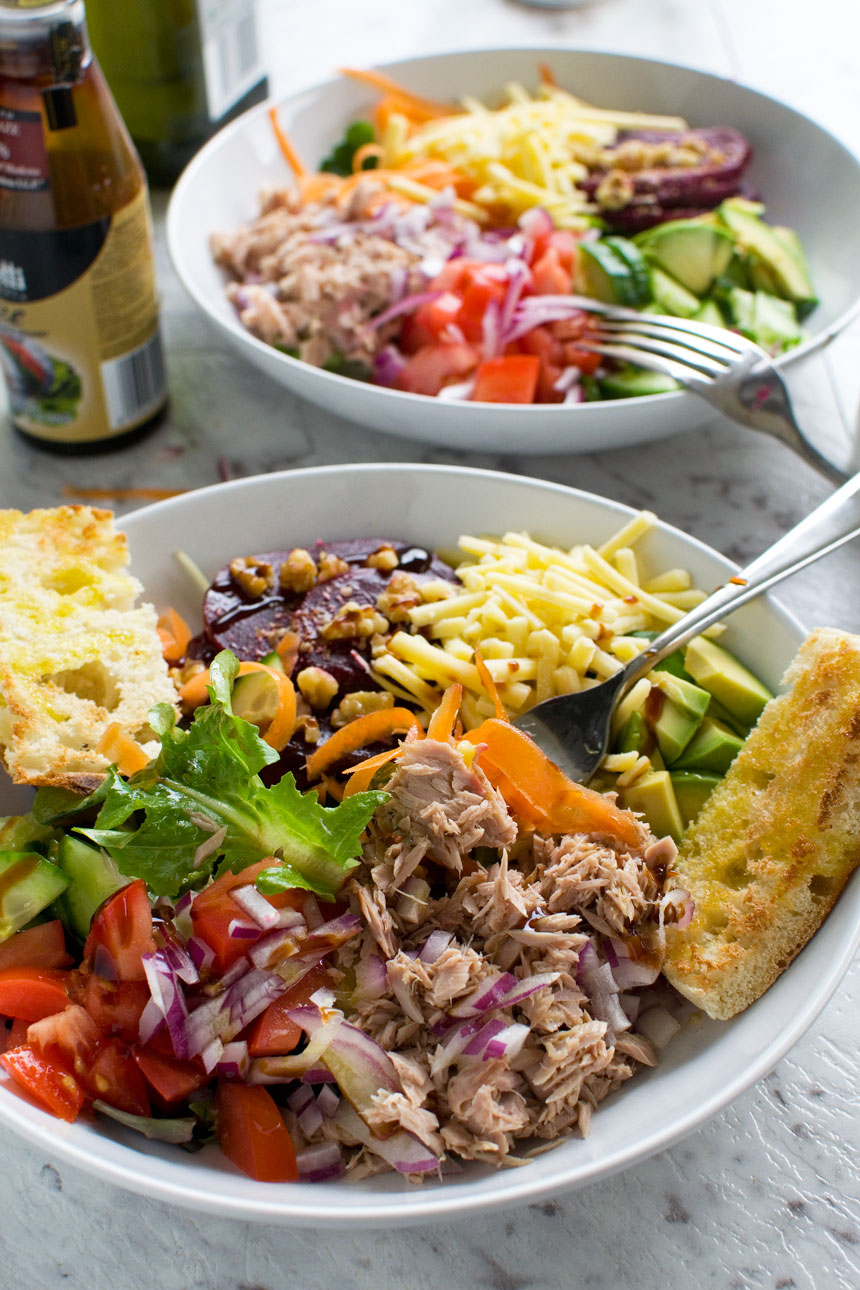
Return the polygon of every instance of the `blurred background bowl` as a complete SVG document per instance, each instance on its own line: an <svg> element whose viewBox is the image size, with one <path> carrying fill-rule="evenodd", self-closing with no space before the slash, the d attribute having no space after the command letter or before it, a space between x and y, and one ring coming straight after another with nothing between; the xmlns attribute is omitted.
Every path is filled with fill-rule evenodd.
<svg viewBox="0 0 860 1290"><path fill-rule="evenodd" d="M256 217L262 188L291 183L292 175L275 141L266 103L249 111L210 141L183 173L171 198L167 224L168 245L177 274L193 300L243 357L294 393L342 417L403 438L470 452L580 452L633 445L692 429L714 414L703 402L686 392L571 405L511 405L449 402L359 382L314 367L282 353L251 335L241 324L225 293L225 277L209 255L209 234L233 229ZM766 203L768 221L795 228L804 243L820 303L805 323L810 338L779 362L788 365L830 340L860 307L860 258L856 254L856 224L860 201L860 161L830 133L790 107L728 80L677 65L617 55L556 48L498 49L440 54L386 64L384 70L420 94L445 99L465 94L496 102L510 79L534 87L540 63L549 63L560 85L601 107L682 115L692 126L731 125L749 137L755 153L747 178ZM367 115L375 100L372 90L342 76L277 102L280 121L309 167L317 166L350 121Z"/></svg>

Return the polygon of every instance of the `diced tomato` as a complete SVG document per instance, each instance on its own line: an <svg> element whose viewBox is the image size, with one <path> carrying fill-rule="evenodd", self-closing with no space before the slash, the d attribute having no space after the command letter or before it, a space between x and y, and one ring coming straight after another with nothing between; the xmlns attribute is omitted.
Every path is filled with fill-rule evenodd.
<svg viewBox="0 0 860 1290"><path fill-rule="evenodd" d="M35 1051L58 1064L67 1068L79 1077L85 1073L102 1038L102 1033L85 1008L77 1004L72 1004L62 1011L32 1023L27 1030L27 1043Z"/></svg>
<svg viewBox="0 0 860 1290"><path fill-rule="evenodd" d="M457 321L466 340L477 343L482 341L484 329L484 317L493 301L500 307L507 293L507 277L500 279L488 271L495 266L482 266L486 271L482 272L474 271L467 276L462 289L462 302Z"/></svg>
<svg viewBox="0 0 860 1290"><path fill-rule="evenodd" d="M119 1109L135 1115L149 1116L151 1111L147 1086L140 1068L126 1045L117 1039L108 1039L101 1044L96 1052L89 1070L83 1080L87 1092L92 1098L99 1099Z"/></svg>
<svg viewBox="0 0 860 1290"><path fill-rule="evenodd" d="M246 953L249 947L249 941L229 936L229 928L231 921L247 917L231 897L229 893L237 887L253 884L259 873L274 863L270 858L253 864L239 873L225 872L195 897L191 906L191 917L195 935L204 940L214 952L213 969L217 972L224 972ZM279 909L283 903L279 897L266 897ZM288 900L293 900L292 893L285 893Z"/></svg>
<svg viewBox="0 0 860 1290"><path fill-rule="evenodd" d="M532 265L532 288L535 295L548 294L567 294L571 292L572 282L570 270L562 265L558 249L554 246L550 246L541 257Z"/></svg>
<svg viewBox="0 0 860 1290"><path fill-rule="evenodd" d="M140 1017L150 996L148 984L144 981L110 981L89 972L73 973L72 996L85 1007L92 1018L105 1033L119 1036L128 1042L136 1042L138 1035Z"/></svg>
<svg viewBox="0 0 860 1290"><path fill-rule="evenodd" d="M59 920L53 920L18 932L0 946L0 971L10 968L27 966L34 967L59 968L69 966L72 960L66 949L63 927Z"/></svg>
<svg viewBox="0 0 860 1290"><path fill-rule="evenodd" d="M5 1051L22 1046L26 1043L27 1031L29 1023L22 1019L16 1018L11 1021L10 1029L0 1031L0 1051Z"/></svg>
<svg viewBox="0 0 860 1290"><path fill-rule="evenodd" d="M59 1118L70 1122L76 1119L84 1103L84 1092L74 1076L61 1066L25 1045L8 1051L0 1056L0 1063L16 1083L46 1109Z"/></svg>
<svg viewBox="0 0 860 1290"><path fill-rule="evenodd" d="M564 395L554 387L565 368L563 345L554 338L547 327L538 327L522 336L519 341L520 348L525 352L540 357L540 366L536 390L536 400L541 403L562 402Z"/></svg>
<svg viewBox="0 0 860 1290"><path fill-rule="evenodd" d="M216 1124L219 1143L224 1154L243 1172L258 1181L277 1182L295 1181L298 1176L294 1147L288 1130L274 1100L265 1088L221 1080L216 1097Z"/></svg>
<svg viewBox="0 0 860 1290"><path fill-rule="evenodd" d="M171 1105L186 1099L196 1090L208 1082L210 1078L200 1063L182 1060L156 1052L149 1044L134 1052L133 1056L146 1082L164 1105Z"/></svg>
<svg viewBox="0 0 860 1290"><path fill-rule="evenodd" d="M269 1006L253 1024L248 1037L249 1054L253 1057L288 1054L295 1047L302 1035L302 1029L285 1015L289 1010L306 1003L314 992L322 987L330 984L330 978L324 963L320 962Z"/></svg>
<svg viewBox="0 0 860 1290"><path fill-rule="evenodd" d="M568 230L560 229L554 229L535 238L531 262L536 265L551 248L556 252L560 265L571 275L578 256L578 243L575 235Z"/></svg>
<svg viewBox="0 0 860 1290"><path fill-rule="evenodd" d="M0 971L0 1014L33 1022L62 1010L69 1005L68 991L70 976L69 972L52 968L40 968L12 967Z"/></svg>
<svg viewBox="0 0 860 1290"><path fill-rule="evenodd" d="M420 305L412 316L414 327L414 336L421 344L432 343L441 339L457 339L448 335L448 330L451 326L456 325L461 307L461 298L456 292L444 291L441 295Z"/></svg>
<svg viewBox="0 0 860 1290"><path fill-rule="evenodd" d="M529 404L534 401L540 368L540 360L537 356L526 354L517 354L487 360L478 367L475 385L471 398L477 402Z"/></svg>
<svg viewBox="0 0 860 1290"><path fill-rule="evenodd" d="M436 396L445 385L465 378L475 369L479 357L473 347L464 343L440 343L425 346L409 358L397 378L397 388L412 393Z"/></svg>
<svg viewBox="0 0 860 1290"><path fill-rule="evenodd" d="M84 951L85 960L92 965L100 975L107 976L114 972L120 981L145 980L142 956L155 951L151 911L146 886L142 879L137 879L110 896L98 909L92 920Z"/></svg>

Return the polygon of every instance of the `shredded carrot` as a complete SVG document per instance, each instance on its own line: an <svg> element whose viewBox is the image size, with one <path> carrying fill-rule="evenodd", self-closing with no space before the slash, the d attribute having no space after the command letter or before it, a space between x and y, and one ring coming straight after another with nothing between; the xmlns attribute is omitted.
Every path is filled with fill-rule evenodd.
<svg viewBox="0 0 860 1290"><path fill-rule="evenodd" d="M115 500L119 501L136 499L149 500L161 500L184 494L188 489L174 489L151 487L110 488L106 487L77 487L70 485L66 485L63 490L64 496L73 497L93 498L103 500Z"/></svg>
<svg viewBox="0 0 860 1290"><path fill-rule="evenodd" d="M275 648L286 675L291 676L294 667L298 657L298 649L301 642L301 637L299 633L294 631L286 631L277 643Z"/></svg>
<svg viewBox="0 0 860 1290"><path fill-rule="evenodd" d="M409 728L400 744L343 770L342 774L349 777L343 795L347 797L359 792L365 791L370 787L377 770L400 755L404 747L415 740L424 737L424 731L419 721Z"/></svg>
<svg viewBox="0 0 860 1290"><path fill-rule="evenodd" d="M141 770L147 765L149 760L141 746L125 732L120 723L114 722L107 726L96 747L96 751L115 764L122 775L129 777Z"/></svg>
<svg viewBox="0 0 860 1290"><path fill-rule="evenodd" d="M269 116L276 139L285 159L295 175L299 180L307 174L307 169L298 154L287 134L282 127L279 120L277 107L273 105L269 110Z"/></svg>
<svg viewBox="0 0 860 1290"><path fill-rule="evenodd" d="M459 111L455 104L445 104L421 97L379 71L345 67L338 70L343 75L368 85L387 95L393 95L400 99L414 111L428 114L432 117L446 116Z"/></svg>
<svg viewBox="0 0 860 1290"><path fill-rule="evenodd" d="M454 683L446 689L439 704L433 713L428 725L427 738L441 742L448 742L451 738L461 703L463 688L460 683Z"/></svg>
<svg viewBox="0 0 860 1290"><path fill-rule="evenodd" d="M296 695L291 679L279 670L257 662L244 661L240 663L238 677L254 672L264 672L273 678L278 688L278 707L272 720L262 735L264 741L280 752L289 740L295 727L296 715ZM180 702L194 709L208 701L209 670L205 669L194 676L179 689Z"/></svg>
<svg viewBox="0 0 860 1290"><path fill-rule="evenodd" d="M371 142L363 145L356 150L353 156L352 167L354 173L360 172L367 173L363 168L364 162L370 158L374 157L379 158L383 155L383 148L377 143Z"/></svg>
<svg viewBox="0 0 860 1290"><path fill-rule="evenodd" d="M173 607L169 607L162 612L157 621L156 629L161 640L163 656L168 663L177 663L184 659L191 639L191 632L190 628L182 616Z"/></svg>
<svg viewBox="0 0 860 1290"><path fill-rule="evenodd" d="M406 708L393 707L369 713L340 728L332 735L307 759L306 769L309 780L316 779L345 756L358 749L420 724L414 713Z"/></svg>
<svg viewBox="0 0 860 1290"><path fill-rule="evenodd" d="M508 717L507 713L499 695L498 690L479 649L475 648L475 662L482 684L487 691L493 703L496 717L500 720L507 721Z"/></svg>
<svg viewBox="0 0 860 1290"><path fill-rule="evenodd" d="M557 87L558 83L550 66L546 63L539 63L538 68L540 83L552 87Z"/></svg>

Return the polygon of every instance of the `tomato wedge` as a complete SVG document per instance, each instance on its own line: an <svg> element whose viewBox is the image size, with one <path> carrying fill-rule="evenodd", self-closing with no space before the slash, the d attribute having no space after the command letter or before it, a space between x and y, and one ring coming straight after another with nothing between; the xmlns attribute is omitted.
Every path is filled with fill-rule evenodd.
<svg viewBox="0 0 860 1290"><path fill-rule="evenodd" d="M195 935L204 941L214 951L213 969L217 972L224 972L248 952L249 941L230 936L229 928L232 921L247 917L231 897L230 892L238 887L253 884L259 873L277 863L272 857L255 863L239 873L225 872L195 897L191 906L191 918ZM274 896L266 898L279 909L284 902Z"/></svg>
<svg viewBox="0 0 860 1290"><path fill-rule="evenodd" d="M90 1096L129 1113L148 1117L151 1112L150 1101L145 1080L141 1070L126 1045L116 1038L105 1040L97 1049L90 1068L84 1078L85 1087Z"/></svg>
<svg viewBox="0 0 860 1290"><path fill-rule="evenodd" d="M59 920L53 920L16 933L0 946L0 971L17 967L34 967L57 968L69 966L72 960L66 949L63 927Z"/></svg>
<svg viewBox="0 0 860 1290"><path fill-rule="evenodd" d="M216 1097L216 1124L219 1143L224 1154L243 1172L258 1181L279 1182L295 1181L299 1176L293 1143L276 1103L265 1088L226 1081L220 1081Z"/></svg>
<svg viewBox="0 0 860 1290"><path fill-rule="evenodd" d="M85 961L92 965L99 975L124 981L145 980L142 956L155 951L151 910L146 886L142 879L136 879L109 897L97 910L92 920L84 951Z"/></svg>
<svg viewBox="0 0 860 1290"><path fill-rule="evenodd" d="M102 1036L98 1026L82 1005L72 1004L62 1011L32 1023L27 1030L27 1042L33 1050L80 1076L88 1069Z"/></svg>
<svg viewBox="0 0 860 1290"><path fill-rule="evenodd" d="M150 995L148 984L144 981L111 981L92 973L81 972L73 974L72 996L83 1005L103 1032L120 1037L128 1042L137 1042L140 1018Z"/></svg>
<svg viewBox="0 0 860 1290"><path fill-rule="evenodd" d="M77 1080L63 1067L25 1045L8 1051L0 1056L0 1063L16 1084L56 1117L71 1122L76 1119L84 1103L85 1095Z"/></svg>
<svg viewBox="0 0 860 1290"><path fill-rule="evenodd" d="M170 1057L154 1051L149 1045L134 1052L134 1060L147 1083L163 1104L170 1105L184 1100L209 1081L210 1077L199 1064Z"/></svg>
<svg viewBox="0 0 860 1290"><path fill-rule="evenodd" d="M249 1055L253 1057L289 1054L295 1047L303 1034L301 1028L286 1015L289 1010L307 1002L317 989L330 984L330 977L322 960L268 1007L252 1025L248 1038Z"/></svg>
<svg viewBox="0 0 860 1290"><path fill-rule="evenodd" d="M11 967L0 971L0 1015L34 1022L63 1010L70 1004L68 992L70 977L68 972L52 968L41 968Z"/></svg>

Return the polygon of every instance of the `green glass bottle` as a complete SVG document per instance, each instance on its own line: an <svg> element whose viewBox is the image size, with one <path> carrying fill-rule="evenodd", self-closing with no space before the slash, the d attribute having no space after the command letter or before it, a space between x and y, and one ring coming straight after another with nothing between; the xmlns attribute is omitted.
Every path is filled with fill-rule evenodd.
<svg viewBox="0 0 860 1290"><path fill-rule="evenodd" d="M91 43L152 183L170 185L197 149L222 125L267 96L268 86L262 60L255 0L121 0L86 0Z"/></svg>

